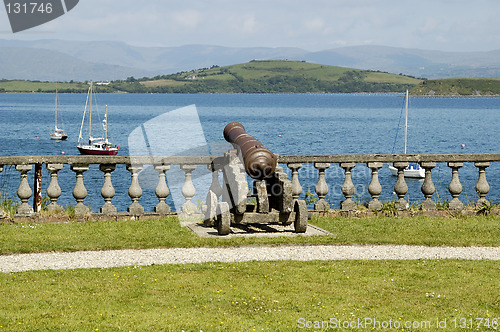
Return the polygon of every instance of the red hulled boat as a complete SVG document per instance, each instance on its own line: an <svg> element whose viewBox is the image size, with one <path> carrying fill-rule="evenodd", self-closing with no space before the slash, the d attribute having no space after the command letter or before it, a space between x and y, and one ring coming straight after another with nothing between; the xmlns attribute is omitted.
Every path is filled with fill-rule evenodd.
<svg viewBox="0 0 500 332"><path fill-rule="evenodd" d="M102 124L103 124L105 137L104 138L100 137L98 138L92 137L92 101L93 85L91 81L88 92L87 99L83 116L82 121L77 147L81 154L92 155L115 155L119 152L119 147L113 144L108 140L107 129L108 124L107 121L107 104L106 109L105 117ZM87 109L87 104L89 107L89 133L88 144L81 143L83 136L82 136L86 113Z"/></svg>

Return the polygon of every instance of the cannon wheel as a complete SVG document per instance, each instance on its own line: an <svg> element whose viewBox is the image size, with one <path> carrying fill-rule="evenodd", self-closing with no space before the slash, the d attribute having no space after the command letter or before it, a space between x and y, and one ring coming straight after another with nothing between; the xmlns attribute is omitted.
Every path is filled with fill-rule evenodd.
<svg viewBox="0 0 500 332"><path fill-rule="evenodd" d="M294 228L296 233L305 233L307 228L308 222L308 216L307 205L305 201L303 200L296 200L294 205L295 219L294 224Z"/></svg>
<svg viewBox="0 0 500 332"><path fill-rule="evenodd" d="M227 202L222 202L217 205L217 227L218 235L228 235L230 231L230 222L231 218L229 208L229 206Z"/></svg>

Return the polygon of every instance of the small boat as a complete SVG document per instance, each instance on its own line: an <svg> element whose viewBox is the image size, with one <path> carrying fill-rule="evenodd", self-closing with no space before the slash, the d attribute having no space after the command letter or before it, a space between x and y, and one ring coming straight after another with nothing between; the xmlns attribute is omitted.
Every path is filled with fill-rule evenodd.
<svg viewBox="0 0 500 332"><path fill-rule="evenodd" d="M404 177L409 178L418 178L420 179L425 178L425 170L417 163L410 163L409 166L404 169ZM408 116L408 109L409 93L406 89L405 102L405 112L404 147L404 154L408 153L407 152L407 138ZM398 169L391 165L388 166L393 176L398 176Z"/></svg>
<svg viewBox="0 0 500 332"><path fill-rule="evenodd" d="M68 136L64 131L63 129L59 128L58 127L58 111L57 104L58 106L57 95L57 91L56 89L55 102L55 126L54 130L49 133L50 138L53 140L65 140L69 137Z"/></svg>
<svg viewBox="0 0 500 332"><path fill-rule="evenodd" d="M107 104L106 109L105 117L103 121L104 133L104 137L92 137L92 102L93 84L94 83L90 82L90 86L88 91L86 104L85 107L80 131L79 136L77 148L81 154L92 155L115 155L119 152L119 147L111 143L108 139L107 129L108 125L107 116ZM85 118L87 109L87 104L89 107L89 127L88 144L80 143L83 139L83 135L82 135L85 122Z"/></svg>
<svg viewBox="0 0 500 332"><path fill-rule="evenodd" d="M404 169L404 177L409 178L417 178L421 179L425 178L425 171L423 168L422 169L418 163L410 163L409 166ZM398 169L390 165L389 164L389 168L393 176L397 176L398 174Z"/></svg>

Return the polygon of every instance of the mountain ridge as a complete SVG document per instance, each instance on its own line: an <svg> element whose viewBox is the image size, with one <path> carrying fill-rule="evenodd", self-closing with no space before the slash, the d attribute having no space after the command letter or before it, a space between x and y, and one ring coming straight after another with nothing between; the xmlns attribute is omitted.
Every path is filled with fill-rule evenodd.
<svg viewBox="0 0 500 332"><path fill-rule="evenodd" d="M437 78L500 77L500 50L493 50L485 52L451 52L392 47L377 45L362 45L312 51L291 47L229 47L214 45L201 45L197 44L167 47L152 46L148 47L133 46L120 41L94 41L88 42L51 39L24 41L0 39L0 58L8 49L11 54L9 61L0 63L0 79L57 80L75 80L98 79L108 80L121 79L132 76L138 77L170 74L193 69L209 67L214 65L223 66L255 60L276 60L287 59L366 70L381 71L418 77ZM46 68L40 68L32 63L47 62ZM25 76L15 76L19 73L8 68L18 68ZM51 60L52 56L59 59L58 65ZM31 54L29 60L23 53ZM15 48L17 55L11 55ZM37 54L38 50L48 51ZM21 64L18 59L25 59ZM67 68L74 68L69 73Z"/></svg>
<svg viewBox="0 0 500 332"><path fill-rule="evenodd" d="M36 48L10 47L2 47L0 50L0 79L42 80L51 81L68 81L73 80L82 81L91 79L100 80L109 80L118 79L129 76L141 76L154 74L152 72L145 70L123 66L86 61L60 52Z"/></svg>

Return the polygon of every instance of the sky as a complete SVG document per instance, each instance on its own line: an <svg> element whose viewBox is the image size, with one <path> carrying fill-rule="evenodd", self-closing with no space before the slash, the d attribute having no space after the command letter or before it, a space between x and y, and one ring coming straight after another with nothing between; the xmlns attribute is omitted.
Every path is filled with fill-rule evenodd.
<svg viewBox="0 0 500 332"><path fill-rule="evenodd" d="M80 0L76 7L61 17L37 27L13 34L9 25L5 7L0 7L0 39L28 40L49 39L96 41L121 41L136 46L175 46L201 44L235 47L296 47L311 51L316 51L347 46L374 45L447 51L486 51L500 49L499 0L286 0Z"/></svg>

